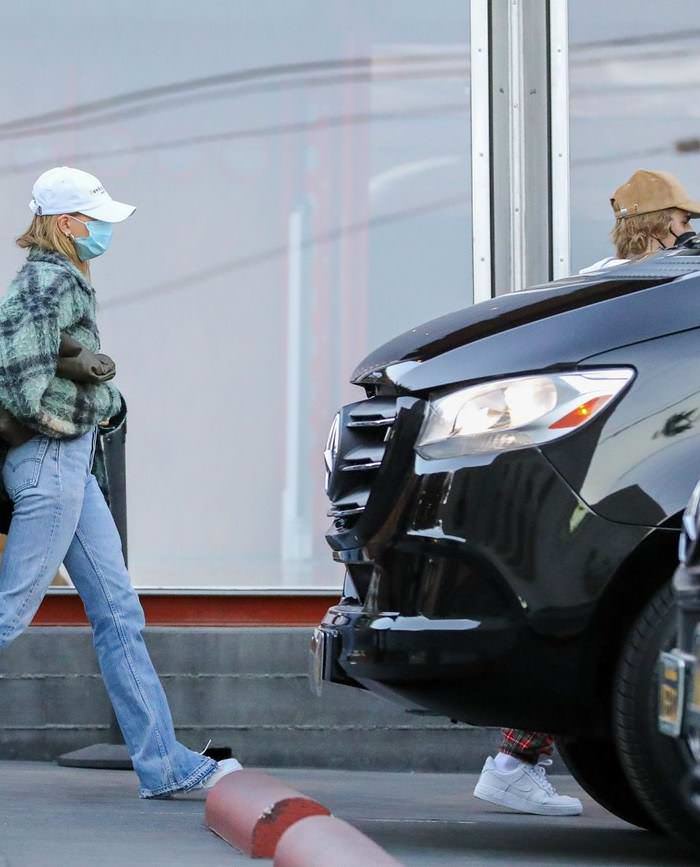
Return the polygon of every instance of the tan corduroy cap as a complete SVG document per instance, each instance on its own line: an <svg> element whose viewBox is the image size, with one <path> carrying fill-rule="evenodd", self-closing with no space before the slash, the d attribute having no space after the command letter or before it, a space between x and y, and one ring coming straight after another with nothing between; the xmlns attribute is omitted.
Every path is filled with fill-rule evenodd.
<svg viewBox="0 0 700 867"><path fill-rule="evenodd" d="M649 213L673 207L688 211L691 216L700 216L700 202L691 199L686 190L672 174L662 171L637 170L630 179L615 191L610 201L616 217L623 218Z"/></svg>

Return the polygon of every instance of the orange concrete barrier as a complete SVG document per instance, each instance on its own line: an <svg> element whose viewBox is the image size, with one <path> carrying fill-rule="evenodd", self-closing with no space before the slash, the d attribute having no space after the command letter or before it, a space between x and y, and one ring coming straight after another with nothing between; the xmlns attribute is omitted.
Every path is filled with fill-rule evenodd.
<svg viewBox="0 0 700 867"><path fill-rule="evenodd" d="M227 842L253 858L272 858L281 835L294 823L311 816L328 816L330 812L326 807L268 775L257 771L244 769L224 776L207 795L205 810L205 821L208 827Z"/></svg>
<svg viewBox="0 0 700 867"><path fill-rule="evenodd" d="M284 833L277 846L274 859L274 867L364 867L401 867L400 863L358 830L344 821L332 816L313 816L296 822Z"/></svg>

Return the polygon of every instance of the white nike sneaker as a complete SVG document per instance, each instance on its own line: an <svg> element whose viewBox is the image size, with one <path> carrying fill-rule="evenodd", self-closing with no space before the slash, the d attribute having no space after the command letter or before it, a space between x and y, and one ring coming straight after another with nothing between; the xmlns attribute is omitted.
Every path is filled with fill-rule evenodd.
<svg viewBox="0 0 700 867"><path fill-rule="evenodd" d="M186 790L179 789L162 795L148 796L157 799L185 798L193 792L212 789L224 776L237 771L242 770L242 765L234 757L217 762L217 767L212 774L203 781Z"/></svg>
<svg viewBox="0 0 700 867"><path fill-rule="evenodd" d="M537 765L522 763L517 769L507 772L498 770L492 757L487 757L479 779L474 790L474 796L482 800L520 812L548 816L573 816L582 814L582 804L577 798L559 795L547 778L545 768L553 763L551 759L541 759Z"/></svg>
<svg viewBox="0 0 700 867"><path fill-rule="evenodd" d="M242 766L238 760L234 758L229 758L217 762L217 769L208 777L202 782L192 788L187 790L188 792L201 790L202 789L206 790L211 789L225 776L236 771L242 770Z"/></svg>

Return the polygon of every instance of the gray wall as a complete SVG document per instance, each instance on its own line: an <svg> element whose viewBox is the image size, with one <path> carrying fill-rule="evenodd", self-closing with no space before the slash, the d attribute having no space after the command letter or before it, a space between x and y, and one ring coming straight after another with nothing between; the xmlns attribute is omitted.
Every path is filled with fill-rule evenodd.
<svg viewBox="0 0 700 867"><path fill-rule="evenodd" d="M185 629L147 628L145 637L168 696L179 738L192 749L201 750L212 737L214 746L229 746L246 765L452 771L480 769L486 753L495 751L499 738L499 731L452 724L445 718L408 715L396 706L366 692L329 684L320 699L309 692L306 673L306 655L311 631L304 629ZM0 655L0 758L45 760L96 743L115 741L109 702L96 663L88 628L34 628L28 630Z"/></svg>

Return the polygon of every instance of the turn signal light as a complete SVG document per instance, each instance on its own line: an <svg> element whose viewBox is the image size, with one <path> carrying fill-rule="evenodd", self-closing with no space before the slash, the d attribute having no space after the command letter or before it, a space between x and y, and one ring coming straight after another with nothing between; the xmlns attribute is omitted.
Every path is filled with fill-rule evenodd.
<svg viewBox="0 0 700 867"><path fill-rule="evenodd" d="M549 426L550 429L557 429L574 428L586 421L612 397L612 395L602 395L588 400L582 403L564 416Z"/></svg>

